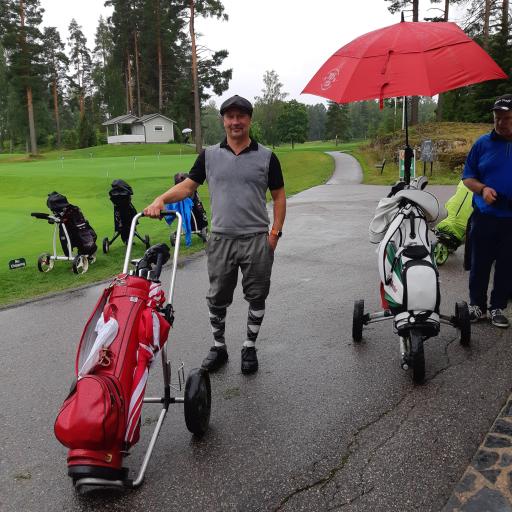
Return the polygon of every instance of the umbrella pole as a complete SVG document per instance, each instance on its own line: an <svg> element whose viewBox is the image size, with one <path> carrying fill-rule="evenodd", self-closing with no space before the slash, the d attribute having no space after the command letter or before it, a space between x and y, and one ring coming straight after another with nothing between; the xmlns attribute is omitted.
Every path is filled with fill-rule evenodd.
<svg viewBox="0 0 512 512"><path fill-rule="evenodd" d="M410 185L411 173L410 174L412 159L414 154L412 149L409 145L408 130L408 111L407 109L408 99L406 95L404 98L404 108L405 126L405 130L406 142L404 154L404 181L406 185Z"/></svg>

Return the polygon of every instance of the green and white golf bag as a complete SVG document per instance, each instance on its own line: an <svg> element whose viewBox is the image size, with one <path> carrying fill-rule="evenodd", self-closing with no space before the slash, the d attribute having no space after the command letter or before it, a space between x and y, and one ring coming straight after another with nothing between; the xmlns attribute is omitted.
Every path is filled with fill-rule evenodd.
<svg viewBox="0 0 512 512"><path fill-rule="evenodd" d="M439 311L440 301L439 278L434 256L435 236L431 229L444 213L434 195L422 190L410 188L399 192L392 197L381 200L377 209L376 215L370 226L370 234L374 241L380 238L378 253L378 269L382 285L381 289L384 303L393 314L395 328L400 335L413 328L421 327L426 336L435 336L439 331Z"/></svg>

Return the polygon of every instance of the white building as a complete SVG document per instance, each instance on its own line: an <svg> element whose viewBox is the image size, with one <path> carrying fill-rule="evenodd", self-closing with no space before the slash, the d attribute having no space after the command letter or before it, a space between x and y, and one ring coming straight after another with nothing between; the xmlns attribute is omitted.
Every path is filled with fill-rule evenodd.
<svg viewBox="0 0 512 512"><path fill-rule="evenodd" d="M157 113L145 115L139 118L131 114L127 114L110 119L101 124L106 127L108 144L135 143L167 143L174 140L174 129L175 121ZM109 126L113 126L113 134L109 135Z"/></svg>

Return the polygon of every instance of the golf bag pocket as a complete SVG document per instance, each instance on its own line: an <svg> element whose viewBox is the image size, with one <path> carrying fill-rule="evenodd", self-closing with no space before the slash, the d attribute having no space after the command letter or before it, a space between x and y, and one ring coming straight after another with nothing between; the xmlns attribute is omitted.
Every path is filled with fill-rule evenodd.
<svg viewBox="0 0 512 512"><path fill-rule="evenodd" d="M55 422L54 431L57 438L64 446L73 449L97 450L112 446L117 440L120 434L120 427L124 427L124 411L122 399L112 376L96 375L88 375L78 380L71 393L63 404Z"/></svg>
<svg viewBox="0 0 512 512"><path fill-rule="evenodd" d="M438 311L439 305L439 289L437 271L430 261L423 259L413 259L408 261L403 265L402 276L402 280L404 287L404 294L403 301L404 309L410 311Z"/></svg>

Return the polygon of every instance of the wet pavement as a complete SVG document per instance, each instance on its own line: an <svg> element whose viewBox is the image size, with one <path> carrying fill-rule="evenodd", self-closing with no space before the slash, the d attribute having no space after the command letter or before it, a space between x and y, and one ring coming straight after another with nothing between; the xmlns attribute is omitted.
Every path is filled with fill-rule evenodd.
<svg viewBox="0 0 512 512"><path fill-rule="evenodd" d="M52 423L71 383L76 346L85 322L103 288L99 285L0 311L0 427L0 510L5 511L83 511L100 510L191 511L315 511L340 510L373 512L458 510L482 489L476 506L460 510L509 510L480 508L507 496L502 491L507 475L507 415L497 418L510 394L510 333L482 323L474 327L471 347L461 346L454 328L443 325L440 335L426 342L426 383L415 387L409 374L399 368L399 345L389 322L373 324L364 329L362 343L355 345L351 339L353 301L364 297L367 311L377 311L379 304L375 246L368 243L367 228L379 198L387 194L389 188L359 185L360 168L351 156L334 153L340 164L330 182L290 197L284 233L277 250L267 311L258 341L260 372L248 378L240 373L240 347L244 338L247 307L238 289L227 318L228 365L212 377L213 398L211 428L202 440L193 439L184 426L182 405L171 405L142 487L135 491L76 494L66 474L66 450L53 438ZM204 296L207 290L206 261L201 255L185 260L178 270L175 298L176 320L168 345L174 369L183 360L187 371L200 364L211 342ZM440 270L443 313L452 314L455 302L467 296L467 275L462 269L462 255L459 249ZM158 414L158 406L147 405L143 412L142 439L125 461L132 474L138 469ZM159 365L151 371L148 394L155 396L162 390ZM443 202L453 193L454 187L429 187ZM467 487L454 496L453 492L462 478ZM490 435L492 424L502 431ZM483 457L476 452L483 441Z"/></svg>

